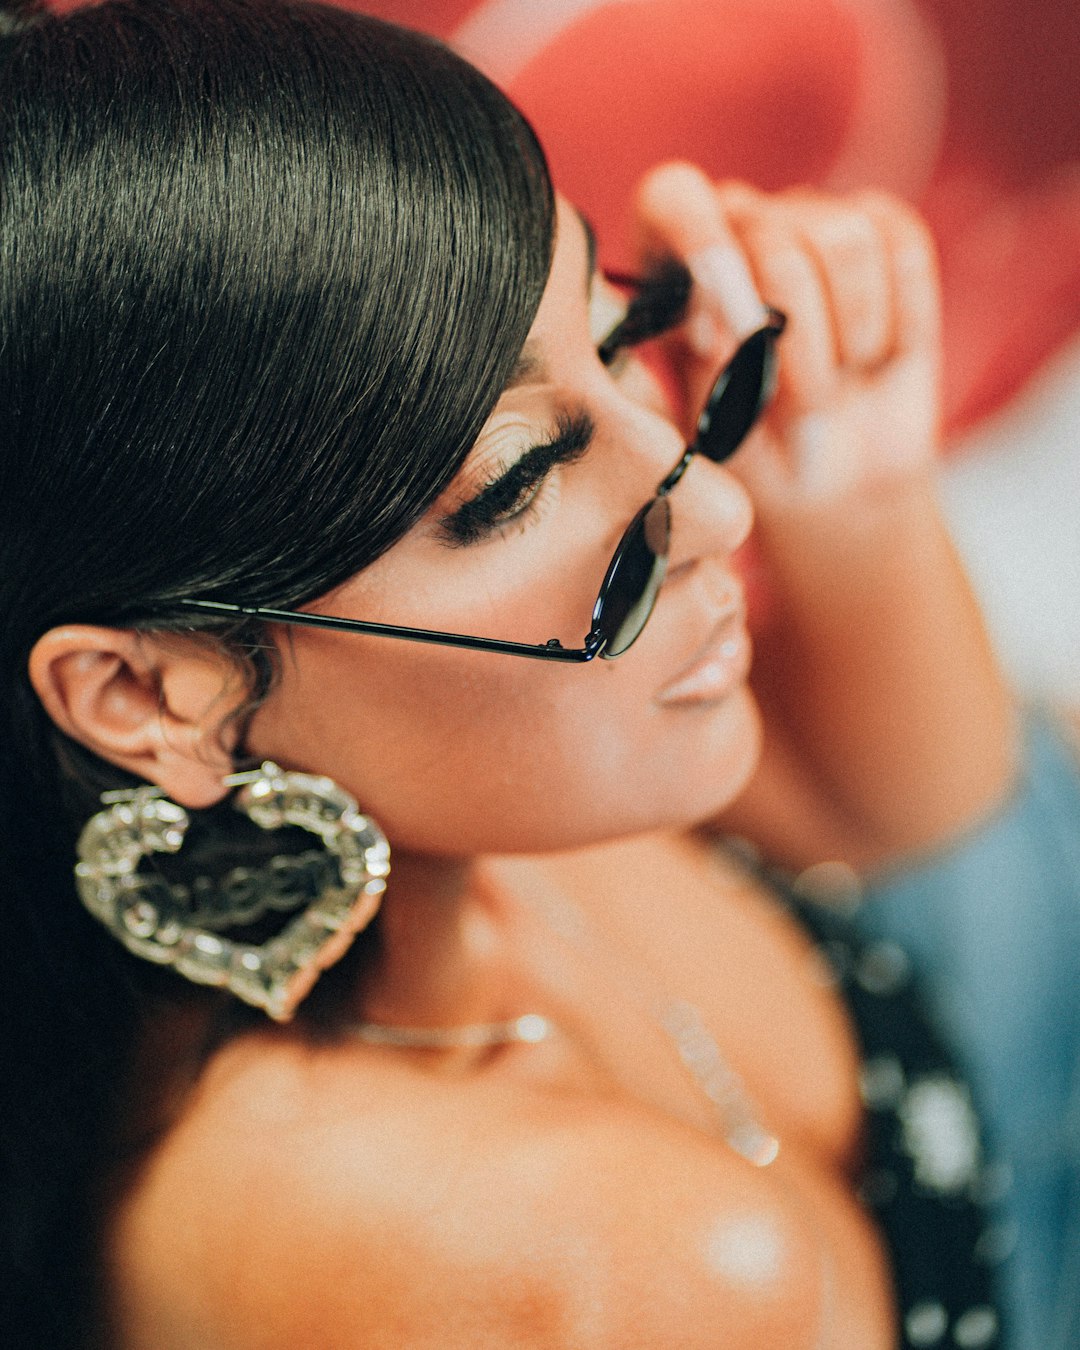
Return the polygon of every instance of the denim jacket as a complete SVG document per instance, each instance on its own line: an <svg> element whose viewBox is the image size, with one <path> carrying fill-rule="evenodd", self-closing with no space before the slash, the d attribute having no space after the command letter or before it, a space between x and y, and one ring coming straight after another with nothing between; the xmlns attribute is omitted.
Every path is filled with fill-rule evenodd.
<svg viewBox="0 0 1080 1350"><path fill-rule="evenodd" d="M864 938L900 944L920 971L942 1030L951 1038L979 1100L990 1151L1001 1161L1002 1192L998 1200L1003 1285L1016 1350L1065 1350L1080 1346L1080 762L1050 718L1035 712L1026 721L1022 774L1011 797L994 815L947 849L869 885L854 920Z"/></svg>

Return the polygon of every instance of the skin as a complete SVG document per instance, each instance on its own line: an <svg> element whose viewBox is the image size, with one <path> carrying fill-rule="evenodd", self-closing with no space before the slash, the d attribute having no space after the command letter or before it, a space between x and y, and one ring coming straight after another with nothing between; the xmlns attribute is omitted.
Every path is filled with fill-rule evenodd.
<svg viewBox="0 0 1080 1350"><path fill-rule="evenodd" d="M719 808L744 784L757 754L756 714L743 682L725 698L690 707L666 703L664 689L711 643L722 616L741 601L730 558L751 527L748 495L727 471L699 459L672 497L674 528L665 599L633 650L633 658L576 667L360 637L353 641L306 629L292 637L285 678L250 725L249 742L254 754L319 768L349 786L403 850L442 857L575 846L651 827L680 824ZM552 276L526 346L537 369L502 397L462 472L421 525L381 559L320 603L326 611L407 624L429 618L452 630L538 641L555 634L568 644L582 637L608 560L629 520L680 456L685 445L646 372L631 364L614 378L595 355L590 279L584 233L573 211L562 204ZM549 477L530 510L472 548L447 548L435 521L479 490L500 462L512 462L578 407L590 414L597 428L586 457Z"/></svg>
<svg viewBox="0 0 1080 1350"><path fill-rule="evenodd" d="M766 197L675 164L646 179L637 206L643 250L674 252L699 269L707 248L736 249L745 269L737 297L701 282L686 328L665 344L666 380L633 361L609 371L594 354L614 297L586 278L586 240L577 217L561 204L555 265L529 341L530 375L505 393L447 497L381 560L318 603L326 612L531 641L580 641L604 566L629 519L680 455L704 388L763 294L789 314L777 404L728 469L696 460L673 496L672 567L649 626L626 657L580 668L308 630L281 635L282 679L248 726L245 751L334 776L382 823L396 852L384 911L385 955L356 998L356 1015L390 1023L454 1025L544 1011L560 1031L543 1045L484 1052L393 1052L348 1041L315 1048L285 1027L242 1036L214 1054L138 1173L117 1187L109 1240L114 1317L123 1346L259 1346L888 1347L894 1338L887 1263L851 1192L860 1123L854 1042L808 944L748 878L684 833L719 812L795 863L837 854L872 864L949 838L1009 788L1012 709L934 509L930 487L937 343L936 281L924 231L897 205L878 198ZM225 717L245 693L226 659L202 646L74 625L45 635L32 656L34 686L60 727L194 807L219 799L235 747ZM596 423L588 455L554 472L531 509L473 548L448 549L437 522L491 475L580 409ZM772 1168L753 1169L724 1143L723 1127L658 1026L656 1008L674 994L692 999L783 1150ZM728 681L706 697L672 698L672 687L722 640L743 644L734 556L750 530L752 499L775 602L754 694L734 656ZM154 1031L134 1116L165 1094L187 1032L176 1025Z"/></svg>

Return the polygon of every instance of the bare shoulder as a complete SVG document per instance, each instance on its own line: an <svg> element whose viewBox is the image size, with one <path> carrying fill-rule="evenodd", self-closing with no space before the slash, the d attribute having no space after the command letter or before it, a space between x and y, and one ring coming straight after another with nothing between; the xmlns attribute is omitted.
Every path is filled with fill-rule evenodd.
<svg viewBox="0 0 1080 1350"><path fill-rule="evenodd" d="M250 1350L303 1345L380 1350L530 1347L606 1350L663 1347L797 1350L819 1344L828 1295L826 1238L836 1217L818 1213L813 1192L773 1169L758 1172L698 1132L630 1103L608 1103L494 1073L444 1080L366 1050L319 1049L266 1037L237 1043L216 1058L185 1115L154 1154L119 1212L111 1244L124 1350ZM889 1345L887 1308L865 1313L875 1333L852 1343Z"/></svg>

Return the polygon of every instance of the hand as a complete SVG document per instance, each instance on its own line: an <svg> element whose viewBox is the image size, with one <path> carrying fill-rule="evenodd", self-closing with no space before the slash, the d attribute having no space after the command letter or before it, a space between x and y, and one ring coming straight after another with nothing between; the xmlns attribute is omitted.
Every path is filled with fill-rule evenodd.
<svg viewBox="0 0 1080 1350"><path fill-rule="evenodd" d="M874 493L926 468L933 459L936 436L939 350L939 305L933 246L924 224L902 203L875 192L839 197L802 189L769 196L742 184L714 184L689 164L668 164L649 173L636 197L640 244L643 256L674 255L686 263L695 281L687 320L670 343L689 413L699 410L718 370L737 342L764 321L764 302L786 313L789 324L781 340L777 395L771 412L730 463L752 492L759 514L812 511Z"/></svg>
<svg viewBox="0 0 1080 1350"><path fill-rule="evenodd" d="M931 471L936 439L939 333L938 290L933 250L925 227L903 204L876 193L834 197L803 189L768 196L741 184L714 184L690 165L671 164L649 173L637 194L642 257L675 256L687 265L696 283L684 325L667 339L667 354L685 411L687 435L719 369L739 340L764 322L764 302L787 313L789 326L780 340L778 394L767 415L729 462L754 499L755 660L751 683L763 713L764 745L758 774L721 825L756 840L773 857L796 867L831 856L868 869L941 843L980 817L1006 792L1014 770L1015 719L1009 695L935 504Z"/></svg>

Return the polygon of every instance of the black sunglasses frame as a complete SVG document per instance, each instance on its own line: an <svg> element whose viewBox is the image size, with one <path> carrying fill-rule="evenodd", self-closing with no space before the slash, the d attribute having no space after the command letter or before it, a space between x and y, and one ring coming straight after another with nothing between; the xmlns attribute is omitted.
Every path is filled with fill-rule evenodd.
<svg viewBox="0 0 1080 1350"><path fill-rule="evenodd" d="M787 322L783 313L770 308L768 321L742 342L715 382L697 424L695 438L625 530L609 564L595 602L590 629L581 648L565 648L555 637L542 644L531 644L291 610L198 599L180 599L179 606L207 614L363 634L568 663L586 663L599 656L611 660L625 652L640 635L650 617L665 572L670 534L670 508L667 498L698 453L719 464L732 456L768 405L774 389L776 369L775 345ZM657 308L655 316L620 325L601 348L601 354L652 337L682 320L689 292L688 284L683 285L681 295ZM617 590L621 577L631 571L642 575L624 595ZM608 275L616 284L641 285L640 281L619 275Z"/></svg>

